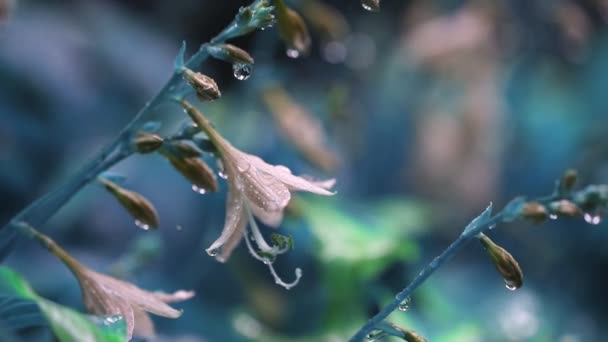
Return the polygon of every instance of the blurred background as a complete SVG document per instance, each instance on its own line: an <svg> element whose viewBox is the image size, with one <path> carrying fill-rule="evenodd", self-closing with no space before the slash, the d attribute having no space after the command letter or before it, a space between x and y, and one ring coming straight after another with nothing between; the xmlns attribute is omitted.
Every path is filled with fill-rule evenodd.
<svg viewBox="0 0 608 342"><path fill-rule="evenodd" d="M316 178L337 177L337 195L331 198L297 195L279 232L293 236L296 248L276 261L277 271L289 281L296 266L304 270L300 285L288 291L276 285L267 269L240 246L226 265L218 263L203 250L218 237L224 222L226 182L217 193L200 195L158 155L137 155L111 169L127 178L125 187L142 193L158 207L161 223L159 231L144 231L136 227L130 217L103 188L92 183L40 228L90 268L125 278L148 290L195 289L197 297L177 305L185 314L176 320L154 318L161 341L345 341L461 233L465 225L492 201L497 209L519 194L534 197L551 193L555 181L567 167L578 168L583 184L608 182L608 148L603 139L608 133L608 0L557 1L383 0L379 14L364 10L358 0L295 0L287 3L304 16L314 40L310 56L289 59L274 27L231 41L250 52L256 60L250 79L237 81L229 63L209 59L200 70L214 78L222 90L223 99L201 107L218 129L235 147ZM161 87L172 73L172 63L182 40L187 41L189 54L220 31L246 1L185 0L43 1L8 1L0 11L0 221L4 224L22 208L58 185L110 140ZM538 227L520 221L498 227L489 236L515 256L526 275L523 288L509 292L480 245L471 243L414 293L409 311L395 311L389 319L424 336L430 341L601 341L608 333L607 226L586 224L583 219L561 219ZM83 311L78 284L62 264L33 242L22 241L5 263L23 274L42 296ZM172 132L187 118L176 106L162 106L148 119L163 121L163 131ZM43 330L36 338L52 339Z"/></svg>

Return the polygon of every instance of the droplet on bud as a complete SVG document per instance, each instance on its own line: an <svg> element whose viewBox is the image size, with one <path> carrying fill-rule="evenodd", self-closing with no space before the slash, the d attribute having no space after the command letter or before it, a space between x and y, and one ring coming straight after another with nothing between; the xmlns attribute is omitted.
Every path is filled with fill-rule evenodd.
<svg viewBox="0 0 608 342"><path fill-rule="evenodd" d="M99 182L108 190L129 213L135 220L135 224L139 227L145 230L158 227L159 221L157 212L153 205L142 195L133 191L128 190L105 178L98 178Z"/></svg>
<svg viewBox="0 0 608 342"><path fill-rule="evenodd" d="M253 68L252 64L234 63L233 66L233 71L234 77L238 80L247 80L251 75Z"/></svg>
<svg viewBox="0 0 608 342"><path fill-rule="evenodd" d="M517 262L511 254L503 248L494 243L489 237L482 233L479 237L480 242L490 257L497 270L502 276L505 282L506 287L510 290L515 290L521 287L523 283L523 273Z"/></svg>
<svg viewBox="0 0 608 342"><path fill-rule="evenodd" d="M299 57L300 56L300 52L298 50L294 49L287 49L286 51L286 55L291 58L295 59Z"/></svg>
<svg viewBox="0 0 608 342"><path fill-rule="evenodd" d="M200 194L204 194L208 191L207 190L203 188L199 188L199 187L193 184L192 186L192 190L195 192L199 193Z"/></svg>
<svg viewBox="0 0 608 342"><path fill-rule="evenodd" d="M223 179L228 179L228 176L225 170L224 165L221 159L217 159L217 163L216 163L218 170L218 175Z"/></svg>
<svg viewBox="0 0 608 342"><path fill-rule="evenodd" d="M364 9L368 11L374 12L378 12L380 9L380 0L361 0L361 4Z"/></svg>
<svg viewBox="0 0 608 342"><path fill-rule="evenodd" d="M134 222L136 226L144 230L149 230L150 228L151 227L147 224L142 222L143 221L135 220Z"/></svg>

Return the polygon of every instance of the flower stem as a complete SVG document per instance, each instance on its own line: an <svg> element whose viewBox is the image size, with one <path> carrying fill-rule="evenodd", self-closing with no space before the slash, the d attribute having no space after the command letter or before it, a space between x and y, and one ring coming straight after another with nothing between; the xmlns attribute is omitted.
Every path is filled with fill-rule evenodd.
<svg viewBox="0 0 608 342"><path fill-rule="evenodd" d="M349 341L354 342L359 342L364 341L366 337L374 328L391 314L407 298L435 272L446 262L463 246L476 235L470 234L462 234L445 249L440 255L436 257L401 291L396 295L394 300L392 301L364 325ZM479 227L488 228L502 219L502 215L498 214L491 218Z"/></svg>
<svg viewBox="0 0 608 342"><path fill-rule="evenodd" d="M19 223L24 221L34 226L41 226L68 202L71 198L100 174L133 154L130 139L137 124L150 113L154 111L159 104L171 99L183 81L180 70L175 70L171 77L156 95L148 102L144 106L122 130L116 138L104 147L85 165L58 187L33 202L17 214L1 230L11 229ZM227 39L239 34L243 30L234 19L223 31L210 41L214 43L222 43ZM184 65L191 69L197 69L209 56L206 48L207 44L203 44L200 48ZM4 256L9 253L0 253L0 258ZM14 235L2 234L12 238Z"/></svg>

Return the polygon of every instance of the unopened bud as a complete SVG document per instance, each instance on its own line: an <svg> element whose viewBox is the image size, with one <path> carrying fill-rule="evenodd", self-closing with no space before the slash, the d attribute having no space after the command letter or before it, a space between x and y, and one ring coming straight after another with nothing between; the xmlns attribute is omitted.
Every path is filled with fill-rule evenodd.
<svg viewBox="0 0 608 342"><path fill-rule="evenodd" d="M311 39L306 24L300 15L295 11L285 5L283 0L275 0L278 28L280 37L286 45L289 57L295 58L301 55L307 55L310 49Z"/></svg>
<svg viewBox="0 0 608 342"><path fill-rule="evenodd" d="M393 323L389 323L393 328L403 335L404 336L398 336L400 337L404 340L408 342L427 342L427 340L414 331L412 330L401 327Z"/></svg>
<svg viewBox="0 0 608 342"><path fill-rule="evenodd" d="M546 207L540 203L536 202L527 202L522 206L520 215L524 218L532 222L532 223L539 224L545 222L549 216Z"/></svg>
<svg viewBox="0 0 608 342"><path fill-rule="evenodd" d="M573 189L576 183L578 177L577 172L576 170L570 169L566 171L562 177L559 182L559 193L562 195L570 193Z"/></svg>
<svg viewBox="0 0 608 342"><path fill-rule="evenodd" d="M183 69L183 75L188 82L194 89L200 101L212 101L217 99L221 97L221 93L215 81L211 78L198 72L195 72L187 68Z"/></svg>
<svg viewBox="0 0 608 342"><path fill-rule="evenodd" d="M163 144L163 139L159 135L141 132L140 132L137 137L133 140L133 144L138 152L144 154L153 152L160 148Z"/></svg>
<svg viewBox="0 0 608 342"><path fill-rule="evenodd" d="M481 234L479 238L481 243L491 259L499 273L501 274L505 282L506 287L510 290L515 290L521 287L523 283L523 274L521 269L517 262L511 254L503 248L494 243L491 239L484 234Z"/></svg>
<svg viewBox="0 0 608 342"><path fill-rule="evenodd" d="M169 153L162 154L168 159L173 167L188 180L193 184L193 189L198 189L197 191L202 192L217 191L218 187L217 178L212 170L204 161L199 158L193 157L189 158L185 158Z"/></svg>
<svg viewBox="0 0 608 342"><path fill-rule="evenodd" d="M141 227L155 228L159 226L159 221L157 212L153 205L145 197L138 193L125 189L115 183L103 178L98 179L104 186L119 202L131 215L133 218L141 223Z"/></svg>
<svg viewBox="0 0 608 342"><path fill-rule="evenodd" d="M246 51L234 45L230 44L220 44L216 45L208 46L207 50L211 56L224 61L235 64L253 64L254 60L252 56Z"/></svg>
<svg viewBox="0 0 608 342"><path fill-rule="evenodd" d="M185 142L181 141L173 141L165 145L165 149L169 150L171 154L184 158L193 158L200 157L202 154L200 150L193 146Z"/></svg>
<svg viewBox="0 0 608 342"><path fill-rule="evenodd" d="M568 200L559 200L561 201L552 202L550 205L552 212L562 215L569 216L579 216L583 213L578 206L572 202Z"/></svg>

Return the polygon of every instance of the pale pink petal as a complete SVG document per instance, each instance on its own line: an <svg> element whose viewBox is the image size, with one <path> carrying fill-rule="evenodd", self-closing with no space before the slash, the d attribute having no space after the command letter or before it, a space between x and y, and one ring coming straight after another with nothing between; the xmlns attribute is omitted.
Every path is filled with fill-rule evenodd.
<svg viewBox="0 0 608 342"><path fill-rule="evenodd" d="M283 210L271 211L267 211L257 206L254 202L249 202L248 204L254 216L258 218L262 222L267 225L271 227L278 227L281 223L283 219Z"/></svg>
<svg viewBox="0 0 608 342"><path fill-rule="evenodd" d="M222 246L220 254L216 256L216 259L221 262L226 262L232 253L234 249L238 246L243 237L245 230L247 222L247 215L241 215L238 223L234 232L226 242Z"/></svg>
<svg viewBox="0 0 608 342"><path fill-rule="evenodd" d="M166 293L161 291L157 291L153 292L153 295L158 299L166 303L178 302L182 301L187 300L195 296L195 292L193 291L178 290L178 291L171 293Z"/></svg>
<svg viewBox="0 0 608 342"><path fill-rule="evenodd" d="M239 229L243 229L245 227L239 224L247 214L244 207L245 204L241 189L237 179L235 179L236 174L233 165L229 164L225 164L225 170L228 175L228 193L227 204L224 227L220 236L217 240L213 242L211 246L207 248L207 252L210 253L221 248L235 234L240 234Z"/></svg>
<svg viewBox="0 0 608 342"><path fill-rule="evenodd" d="M140 309L133 310L135 326L134 324L133 335L140 337L151 339L155 337L155 329L154 324L151 318L148 313Z"/></svg>

